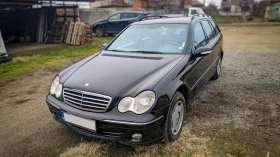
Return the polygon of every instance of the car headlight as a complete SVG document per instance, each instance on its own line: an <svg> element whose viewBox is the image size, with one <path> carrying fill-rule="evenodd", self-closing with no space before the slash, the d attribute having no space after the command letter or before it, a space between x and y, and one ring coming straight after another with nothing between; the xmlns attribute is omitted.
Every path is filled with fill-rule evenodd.
<svg viewBox="0 0 280 157"><path fill-rule="evenodd" d="M51 94L56 96L57 98L61 96L62 92L62 84L59 83L59 78L60 77L56 76L52 83L50 91Z"/></svg>
<svg viewBox="0 0 280 157"><path fill-rule="evenodd" d="M144 91L134 98L130 97L126 97L121 100L118 106L118 110L122 113L129 111L131 111L137 114L142 114L149 110L153 105L155 101L155 93L152 91Z"/></svg>

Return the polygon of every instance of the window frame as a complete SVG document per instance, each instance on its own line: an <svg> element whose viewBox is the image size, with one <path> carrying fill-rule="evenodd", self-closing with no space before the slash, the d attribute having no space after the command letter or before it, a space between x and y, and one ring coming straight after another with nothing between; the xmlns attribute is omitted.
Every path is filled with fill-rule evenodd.
<svg viewBox="0 0 280 157"><path fill-rule="evenodd" d="M203 26L201 22L203 20L198 20L200 21L195 22L193 32L193 48L196 49L200 47L195 47L194 42L195 44L194 40L195 42L195 33L196 25L199 24L200 24L201 27L203 31L205 37L206 45L204 47L209 43L208 40L207 35Z"/></svg>
<svg viewBox="0 0 280 157"><path fill-rule="evenodd" d="M121 13L120 21L121 20L134 19L135 18L134 13ZM133 15L133 17L127 18L123 18L124 14L129 14Z"/></svg>
<svg viewBox="0 0 280 157"><path fill-rule="evenodd" d="M122 14L123 13L118 13L114 14L108 18L108 20L109 22L121 20ZM120 19L112 20L110 20L110 18L118 14L119 14L120 14Z"/></svg>
<svg viewBox="0 0 280 157"><path fill-rule="evenodd" d="M213 20L209 20L210 23L215 31L218 36L221 32L218 26ZM215 28L212 23L213 21L214 25L215 23L216 29ZM217 31L218 29L218 33Z"/></svg>
<svg viewBox="0 0 280 157"><path fill-rule="evenodd" d="M202 21L206 21L210 27L210 28L212 31L213 34L213 30L211 26L208 21L209 20L201 20L201 24L206 34L206 35L208 42L208 43L215 38L214 36L211 40L211 35L210 38L206 32L206 29L202 23ZM215 34L215 36L216 36L216 35Z"/></svg>

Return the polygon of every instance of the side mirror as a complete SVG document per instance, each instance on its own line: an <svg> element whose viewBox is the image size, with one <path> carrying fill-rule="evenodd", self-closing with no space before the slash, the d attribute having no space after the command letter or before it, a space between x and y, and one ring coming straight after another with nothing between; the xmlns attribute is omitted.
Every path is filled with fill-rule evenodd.
<svg viewBox="0 0 280 157"><path fill-rule="evenodd" d="M201 47L197 49L196 49L193 54L195 57L199 57L206 56L212 53L212 50L209 48L205 47Z"/></svg>
<svg viewBox="0 0 280 157"><path fill-rule="evenodd" d="M104 49L109 45L108 43L104 43L102 46L103 50Z"/></svg>

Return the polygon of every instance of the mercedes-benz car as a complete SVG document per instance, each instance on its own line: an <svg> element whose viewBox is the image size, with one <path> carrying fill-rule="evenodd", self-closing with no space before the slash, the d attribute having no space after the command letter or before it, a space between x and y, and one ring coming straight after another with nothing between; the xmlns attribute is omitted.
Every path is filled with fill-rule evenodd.
<svg viewBox="0 0 280 157"><path fill-rule="evenodd" d="M119 12L114 14L110 16L106 19L104 19L93 22L92 29L95 34L100 37L105 35L106 34L110 35L111 37L113 34L117 34L120 32L129 25L134 22L141 18L149 15L150 14L146 12L136 11L128 11L124 12Z"/></svg>
<svg viewBox="0 0 280 157"><path fill-rule="evenodd" d="M55 76L51 85L50 91L46 98L49 109L55 119L83 135L96 138L113 140L130 145L147 145L164 140L167 142L173 142L179 138L184 123L186 119L186 110L189 101L195 94L198 88L210 79L214 80L219 78L221 71L221 65L224 54L223 51L223 37L221 31L212 19L208 17L192 16L194 17L146 19L132 24L127 27L108 44L103 45L104 49L100 52L89 57L75 64L64 70Z"/></svg>

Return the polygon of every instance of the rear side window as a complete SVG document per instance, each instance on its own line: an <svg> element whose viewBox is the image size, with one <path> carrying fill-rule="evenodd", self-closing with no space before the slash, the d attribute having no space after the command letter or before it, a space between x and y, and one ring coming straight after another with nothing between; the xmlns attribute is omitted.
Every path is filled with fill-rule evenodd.
<svg viewBox="0 0 280 157"><path fill-rule="evenodd" d="M193 9L192 11L191 9L191 15L194 15L199 13L197 11Z"/></svg>
<svg viewBox="0 0 280 157"><path fill-rule="evenodd" d="M205 30L205 32L209 40L210 38L210 40L213 39L215 36L215 32L214 34L213 30L208 22L209 21L202 21L202 24Z"/></svg>
<svg viewBox="0 0 280 157"><path fill-rule="evenodd" d="M132 13L123 13L121 19L125 19L134 18L134 14Z"/></svg>
<svg viewBox="0 0 280 157"><path fill-rule="evenodd" d="M220 31L218 27L215 22L211 21L210 22L218 35L220 32Z"/></svg>
<svg viewBox="0 0 280 157"><path fill-rule="evenodd" d="M140 14L138 13L134 13L134 15L135 19L137 16L138 18Z"/></svg>
<svg viewBox="0 0 280 157"><path fill-rule="evenodd" d="M195 26L194 39L194 46L196 49L200 47L204 47L207 43L205 35L202 27L199 21L198 24L197 22Z"/></svg>

